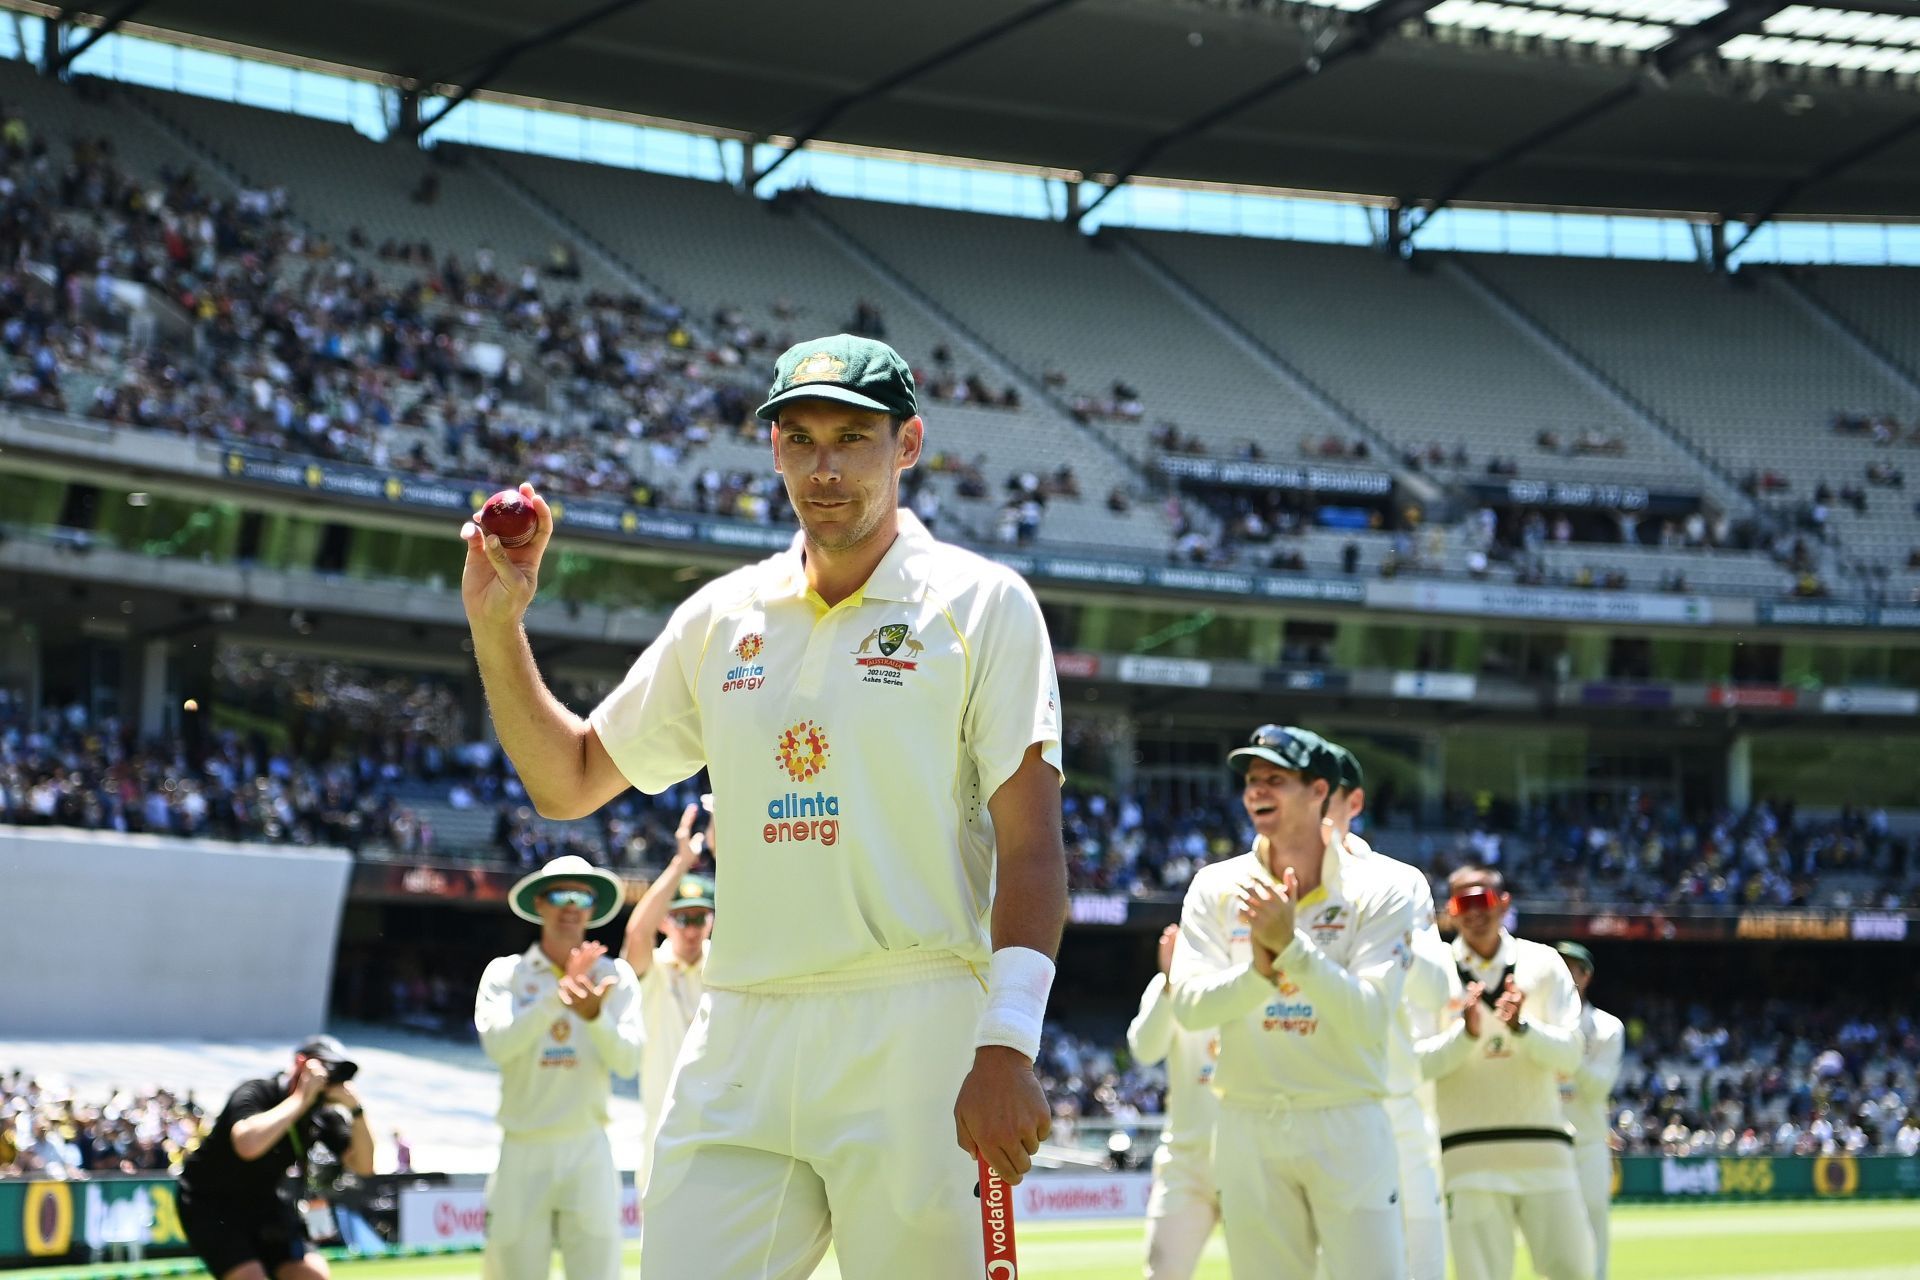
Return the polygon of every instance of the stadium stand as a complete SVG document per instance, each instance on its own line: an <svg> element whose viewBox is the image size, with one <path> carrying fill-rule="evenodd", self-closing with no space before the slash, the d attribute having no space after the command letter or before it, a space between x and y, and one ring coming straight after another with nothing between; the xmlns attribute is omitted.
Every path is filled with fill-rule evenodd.
<svg viewBox="0 0 1920 1280"><path fill-rule="evenodd" d="M229 1092L244 1079L273 1075L289 1068L291 1045L264 1041L210 1042L191 1040L44 1040L10 1037L0 1071L0 1127L19 1135L29 1114L63 1131L63 1139L73 1142L96 1107L104 1114L120 1098L166 1096L182 1105L191 1099L208 1125ZM497 1155L498 1131L493 1116L498 1100L498 1073L477 1044L420 1034L393 1027L347 1024L330 1028L344 1039L362 1068L354 1084L376 1122L376 1170L393 1169L392 1128L403 1128L415 1168L459 1172L490 1171ZM638 1144L643 1130L639 1104L630 1083L612 1099L612 1135L616 1143ZM198 1138L182 1133L167 1156ZM460 994L470 1011L471 989ZM0 1178L11 1174L0 1158Z"/></svg>

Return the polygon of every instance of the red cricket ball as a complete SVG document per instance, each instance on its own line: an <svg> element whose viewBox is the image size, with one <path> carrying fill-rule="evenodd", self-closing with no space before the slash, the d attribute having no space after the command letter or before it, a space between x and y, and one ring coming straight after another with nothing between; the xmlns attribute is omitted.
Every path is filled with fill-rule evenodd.
<svg viewBox="0 0 1920 1280"><path fill-rule="evenodd" d="M532 504L517 490L510 489L500 491L491 496L482 507L478 523L483 531L498 537L502 546L508 548L518 548L530 542L537 532L538 516Z"/></svg>

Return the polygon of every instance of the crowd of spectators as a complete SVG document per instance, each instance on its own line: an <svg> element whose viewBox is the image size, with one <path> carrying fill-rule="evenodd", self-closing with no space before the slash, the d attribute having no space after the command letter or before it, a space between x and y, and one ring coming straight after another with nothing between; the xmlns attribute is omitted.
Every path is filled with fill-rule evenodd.
<svg viewBox="0 0 1920 1280"><path fill-rule="evenodd" d="M252 445L391 470L496 484L528 479L552 492L783 524L792 520L782 487L771 477L698 464L700 451L721 433L763 439L751 411L764 390L763 368L798 332L752 325L737 307L719 306L701 323L677 304L591 285L568 246L557 246L547 266L509 261L487 246L436 246L428 240L375 247L354 227L340 244L304 226L282 189L214 194L186 169L138 178L120 166L110 137L51 142L14 108L0 107L0 259L14 266L0 278L0 395L11 402L230 445ZM929 400L1017 410L1018 390L990 385L940 344L918 372ZM178 324L155 323L151 308L129 307L118 284L142 284ZM885 333L878 309L863 301L847 324L857 332Z"/></svg>
<svg viewBox="0 0 1920 1280"><path fill-rule="evenodd" d="M1741 813L1722 812L1708 819L1688 818L1673 804L1657 805L1647 800L1627 803L1614 812L1594 813L1574 804L1539 808L1520 823L1532 845L1529 889L1576 904L1605 902L1644 906L1801 907L1817 904L1850 907L1920 905L1912 840L1892 833L1886 810L1843 807L1835 817L1800 819L1792 802L1759 801ZM1822 890L1819 880L1830 873L1845 876L1844 884L1870 887Z"/></svg>
<svg viewBox="0 0 1920 1280"><path fill-rule="evenodd" d="M41 1081L17 1069L0 1076L0 1179L74 1180L102 1174L177 1173L186 1155L198 1144L212 1123L190 1091L181 1096L160 1088L115 1088L103 1099L79 1100L71 1091Z"/></svg>
<svg viewBox="0 0 1920 1280"><path fill-rule="evenodd" d="M1615 1131L1621 1151L1678 1155L1753 1155L1920 1154L1920 1027L1911 1010L1866 1010L1841 1002L1810 1004L1771 1000L1736 1009L1685 1002L1647 1000L1623 1011L1629 1052L1614 1097Z"/></svg>
<svg viewBox="0 0 1920 1280"><path fill-rule="evenodd" d="M1920 1155L1920 1027L1911 1010L1845 1011L1832 1005L1772 1000L1748 1009L1651 999L1617 1009L1626 1026L1626 1056L1612 1102L1614 1149L1628 1154L1705 1155ZM1054 1110L1055 1142L1098 1148L1111 1129L1133 1129L1145 1148L1131 1151L1130 1164L1150 1156L1155 1123L1164 1110L1165 1063L1142 1065L1133 1061L1123 1041L1091 1036L1049 1023L1036 1067Z"/></svg>

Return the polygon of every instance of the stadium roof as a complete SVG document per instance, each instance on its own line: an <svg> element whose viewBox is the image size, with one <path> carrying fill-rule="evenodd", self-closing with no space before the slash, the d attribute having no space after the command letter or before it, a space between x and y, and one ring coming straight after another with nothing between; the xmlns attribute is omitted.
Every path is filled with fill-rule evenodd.
<svg viewBox="0 0 1920 1280"><path fill-rule="evenodd" d="M157 28L369 70L427 86L464 86L708 125L751 137L804 138L1115 175L1132 174L1433 201L1790 214L1920 216L1920 0L1825 0L1817 5L1721 0L1350 0L1311 5L1271 0L977 0L945 5L845 0L810 7L760 0L576 0L536 7L519 0L338 0L322 5L225 0L94 0L93 9Z"/></svg>

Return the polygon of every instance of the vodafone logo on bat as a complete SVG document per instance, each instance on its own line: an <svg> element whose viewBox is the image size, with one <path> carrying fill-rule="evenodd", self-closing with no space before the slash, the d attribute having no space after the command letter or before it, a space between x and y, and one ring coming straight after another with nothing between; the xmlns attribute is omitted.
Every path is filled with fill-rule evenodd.
<svg viewBox="0 0 1920 1280"><path fill-rule="evenodd" d="M1017 1270L1014 1263L1003 1259L999 1259L989 1263L986 1268L986 1273L990 1280L1016 1280Z"/></svg>

